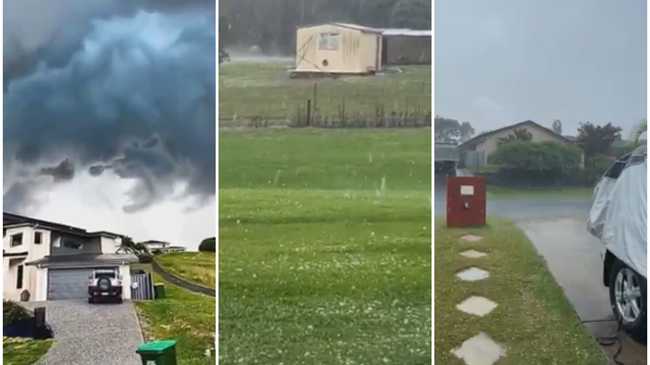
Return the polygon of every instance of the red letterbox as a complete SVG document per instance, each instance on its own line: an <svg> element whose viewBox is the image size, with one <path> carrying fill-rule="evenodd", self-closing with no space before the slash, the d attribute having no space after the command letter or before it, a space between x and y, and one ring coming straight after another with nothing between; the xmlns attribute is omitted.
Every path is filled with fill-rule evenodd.
<svg viewBox="0 0 650 365"><path fill-rule="evenodd" d="M485 225L486 221L486 198L485 177L447 177L447 227L457 227L480 226Z"/></svg>

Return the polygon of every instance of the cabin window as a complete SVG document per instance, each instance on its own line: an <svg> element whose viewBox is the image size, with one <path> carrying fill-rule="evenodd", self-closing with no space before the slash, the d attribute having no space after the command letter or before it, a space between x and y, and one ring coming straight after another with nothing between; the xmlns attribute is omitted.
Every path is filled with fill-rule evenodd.
<svg viewBox="0 0 650 365"><path fill-rule="evenodd" d="M319 50L331 50L335 51L339 49L339 45L340 33L321 33L319 40Z"/></svg>
<svg viewBox="0 0 650 365"><path fill-rule="evenodd" d="M23 285L23 265L18 265L17 268L17 277L16 288L18 289L22 289Z"/></svg>
<svg viewBox="0 0 650 365"><path fill-rule="evenodd" d="M74 240L66 239L64 239L62 243L63 248L65 248L75 250L79 250L83 249L83 244Z"/></svg>
<svg viewBox="0 0 650 365"><path fill-rule="evenodd" d="M14 247L22 245L22 240L23 234L21 233L17 234L15 234L11 236L11 240L10 245L12 247Z"/></svg>
<svg viewBox="0 0 650 365"><path fill-rule="evenodd" d="M42 232L35 232L34 237L34 243L37 244L41 244L42 242Z"/></svg>

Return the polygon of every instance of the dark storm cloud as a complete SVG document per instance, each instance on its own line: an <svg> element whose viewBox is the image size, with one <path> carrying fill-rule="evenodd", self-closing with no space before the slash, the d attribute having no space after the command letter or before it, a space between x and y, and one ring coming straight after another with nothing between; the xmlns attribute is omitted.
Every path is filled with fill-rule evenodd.
<svg viewBox="0 0 650 365"><path fill-rule="evenodd" d="M204 0L138 0L124 1L102 0L61 0L53 1L31 0L22 0L18 1L7 1L4 5L4 74L5 86L10 80L30 74L40 63L53 67L61 67L68 63L72 55L80 48L85 37L92 30L93 22L99 19L106 19L116 16L131 16L139 11L159 12L165 14L190 13L205 15L214 17L214 2Z"/></svg>
<svg viewBox="0 0 650 365"><path fill-rule="evenodd" d="M75 170L74 166L69 159L65 159L55 166L51 167L47 167L41 168L40 173L42 175L48 175L53 177L55 182L68 181L74 178Z"/></svg>
<svg viewBox="0 0 650 365"><path fill-rule="evenodd" d="M70 158L69 164L87 168L91 175L98 176L108 170L125 179L134 179L137 183L127 195L131 200L123 209L129 213L145 208L171 195L178 182L186 186L185 195L201 197L213 195L215 187L214 134L215 130L214 99L215 74L213 14L183 13L178 14L139 12L133 15L93 21L89 33L84 36L81 48L70 55L67 63L59 67L42 63L27 74L9 82L4 100L5 116L5 176L13 176L9 170L14 165L31 166L55 176L55 170L41 169L54 158ZM11 188L3 195L16 204L27 199L29 192ZM18 182L28 180L17 178Z"/></svg>

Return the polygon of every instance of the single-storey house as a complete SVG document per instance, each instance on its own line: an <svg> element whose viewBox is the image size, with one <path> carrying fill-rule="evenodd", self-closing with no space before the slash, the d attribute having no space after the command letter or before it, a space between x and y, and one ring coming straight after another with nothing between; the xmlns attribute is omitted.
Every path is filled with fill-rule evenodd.
<svg viewBox="0 0 650 365"><path fill-rule="evenodd" d="M393 29L382 29L382 63L385 65L404 65L431 64L431 47L432 41L431 34L431 30Z"/></svg>
<svg viewBox="0 0 650 365"><path fill-rule="evenodd" d="M294 75L303 73L310 74L316 73L331 74L372 74L382 70L382 30L353 24L339 23L328 23L319 25L301 27L297 29L296 50L296 63Z"/></svg>
<svg viewBox="0 0 650 365"><path fill-rule="evenodd" d="M89 277L95 269L117 269L123 284L122 299L131 299L131 286L130 263L138 261L137 257L119 250L124 236L106 231L90 232L80 228L3 212L3 267L4 299L16 301L38 301L83 298L87 298Z"/></svg>
<svg viewBox="0 0 650 365"><path fill-rule="evenodd" d="M496 151L502 138L507 138L515 133L515 130L524 130L530 134L530 142L552 142L570 145L575 144L572 140L549 129L533 121L528 120L481 134L461 144L458 148L463 166L469 168L477 168L487 164L489 156Z"/></svg>

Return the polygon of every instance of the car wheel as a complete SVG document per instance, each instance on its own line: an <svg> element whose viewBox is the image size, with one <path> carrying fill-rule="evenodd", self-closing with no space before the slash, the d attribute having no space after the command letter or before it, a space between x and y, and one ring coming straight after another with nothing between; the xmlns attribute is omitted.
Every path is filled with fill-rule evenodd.
<svg viewBox="0 0 650 365"><path fill-rule="evenodd" d="M621 323L624 330L635 338L644 341L646 340L646 316L647 296L646 292L647 286L646 279L617 259L610 273L609 283L610 301L614 315Z"/></svg>
<svg viewBox="0 0 650 365"><path fill-rule="evenodd" d="M91 304L95 303L94 302L94 298L93 297L89 297L88 299L88 303Z"/></svg>

